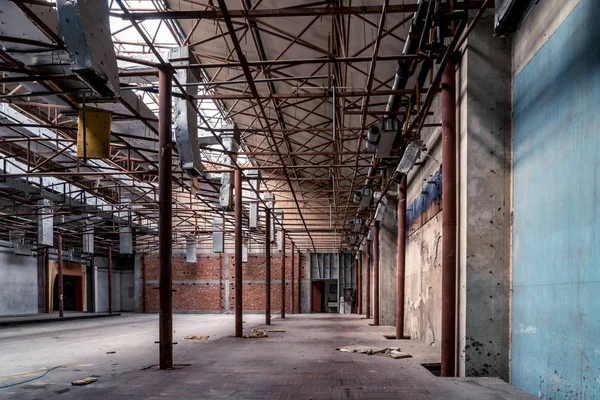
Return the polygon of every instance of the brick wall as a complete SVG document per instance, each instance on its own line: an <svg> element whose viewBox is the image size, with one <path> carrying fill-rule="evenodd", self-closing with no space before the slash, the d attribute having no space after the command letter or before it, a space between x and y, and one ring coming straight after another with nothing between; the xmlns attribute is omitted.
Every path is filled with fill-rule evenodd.
<svg viewBox="0 0 600 400"><path fill-rule="evenodd" d="M183 255L172 258L173 278L173 310L183 312L233 312L235 300L235 273L234 269L235 259L232 255L199 255L195 263L188 263ZM264 311L266 303L265 272L265 255L249 255L248 262L243 263L243 309L250 311ZM145 286L145 290L139 290L139 293L145 293L139 301L145 303L146 312L154 312L159 310L159 293L158 289L159 263L158 256L145 256L142 269L135 284L140 287ZM271 309L274 313L279 311L281 307L281 257L274 254L271 258ZM289 313L292 307L291 286L291 258L289 255L286 259L286 309ZM295 296L293 304L297 312L298 297L299 293L298 282L299 255L295 254ZM302 270L302 276L306 275Z"/></svg>

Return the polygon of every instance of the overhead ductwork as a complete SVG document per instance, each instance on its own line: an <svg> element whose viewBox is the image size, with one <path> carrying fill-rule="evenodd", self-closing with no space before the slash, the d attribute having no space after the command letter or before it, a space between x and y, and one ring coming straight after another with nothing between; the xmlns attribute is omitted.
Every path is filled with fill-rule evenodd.
<svg viewBox="0 0 600 400"><path fill-rule="evenodd" d="M221 135L221 137L223 144L228 153L225 155L224 160L225 164L235 164L237 161L237 156L240 140L240 133L235 125L228 125L225 132ZM233 211L233 201L234 177L232 172L222 173L220 195L220 206L225 210Z"/></svg>
<svg viewBox="0 0 600 400"><path fill-rule="evenodd" d="M196 252L197 248L196 241L194 237L189 237L187 238L186 239L186 262L191 263L196 263L197 261L197 256Z"/></svg>
<svg viewBox="0 0 600 400"><path fill-rule="evenodd" d="M181 168L192 177L199 177L203 172L204 168L201 162L201 158L198 140L198 117L195 108L184 98L174 96L172 100L174 109L174 122L175 138L179 156ZM193 84L198 83L199 79L195 72L189 69L178 69L176 72L176 78L182 85L187 95L192 96L196 95L199 87ZM169 54L169 60L174 65L187 65L197 62L188 46L182 46L171 50ZM180 88L174 88L174 92L181 93Z"/></svg>
<svg viewBox="0 0 600 400"><path fill-rule="evenodd" d="M398 119L394 117L387 117L389 118L384 118L379 122L370 127L367 136L366 147L371 150L376 149L376 158L389 158L392 152L393 146L400 129L400 125Z"/></svg>
<svg viewBox="0 0 600 400"><path fill-rule="evenodd" d="M425 22L425 18L429 4L429 1L418 0L418 8L414 15L405 44L402 55L411 55L416 54L418 50L423 29ZM413 64L413 60L402 59L397 62L395 79L391 90L400 90L405 89L409 78L413 75L414 71ZM386 112L396 111L400 108L400 104L402 96L393 94L389 97L386 109Z"/></svg>
<svg viewBox="0 0 600 400"><path fill-rule="evenodd" d="M52 202L46 199L42 199L38 201L39 208L38 209L38 244L44 246L53 246L53 230L54 226L53 222L54 216L52 208Z"/></svg>
<svg viewBox="0 0 600 400"><path fill-rule="evenodd" d="M223 218L219 217L213 217L213 247L212 249L213 253L224 253L225 249L224 248L224 223Z"/></svg>
<svg viewBox="0 0 600 400"><path fill-rule="evenodd" d="M496 0L495 8L495 15L494 32L496 36L507 36L516 32L528 14L530 10L537 1L531 0Z"/></svg>
<svg viewBox="0 0 600 400"><path fill-rule="evenodd" d="M108 2L95 0L56 0L60 32L64 41L71 60L71 69L84 82L101 97L115 97L120 95L120 87L116 57L114 51L109 20L109 9Z"/></svg>
<svg viewBox="0 0 600 400"><path fill-rule="evenodd" d="M368 187L364 187L360 190L355 192L353 198L355 204L359 205L359 207L365 209L369 207L372 199L373 197L373 192L372 188Z"/></svg>
<svg viewBox="0 0 600 400"><path fill-rule="evenodd" d="M252 192L252 200L250 200L249 209L249 229L254 230L258 229L259 219L259 213L257 193ZM258 192L260 189L260 170L247 170L245 174L251 187Z"/></svg>
<svg viewBox="0 0 600 400"><path fill-rule="evenodd" d="M349 227L355 232L360 232L363 224L364 224L365 220L361 217L357 217L352 219L348 222Z"/></svg>

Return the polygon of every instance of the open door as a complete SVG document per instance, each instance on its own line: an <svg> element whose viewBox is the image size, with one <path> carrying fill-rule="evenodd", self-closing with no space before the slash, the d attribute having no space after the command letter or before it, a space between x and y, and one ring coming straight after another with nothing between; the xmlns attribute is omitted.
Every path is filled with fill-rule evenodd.
<svg viewBox="0 0 600 400"><path fill-rule="evenodd" d="M317 313L322 313L323 311L322 305L323 301L323 286L324 288L323 282L319 281L312 281L312 295L311 299L312 307L312 312Z"/></svg>

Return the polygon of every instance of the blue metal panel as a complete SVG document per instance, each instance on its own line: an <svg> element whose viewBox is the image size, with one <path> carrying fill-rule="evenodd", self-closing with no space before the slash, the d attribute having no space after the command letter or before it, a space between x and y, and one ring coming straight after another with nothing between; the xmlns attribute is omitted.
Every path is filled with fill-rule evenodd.
<svg viewBox="0 0 600 400"><path fill-rule="evenodd" d="M421 193L407 208L407 226L416 220L435 200L441 196L442 192L442 171L441 166L436 172L431 179L425 186Z"/></svg>
<svg viewBox="0 0 600 400"><path fill-rule="evenodd" d="M600 111L600 24L596 21L600 11L600 1L582 0L514 81L514 200L512 352L511 378L514 385L542 398L563 399L600 399Z"/></svg>

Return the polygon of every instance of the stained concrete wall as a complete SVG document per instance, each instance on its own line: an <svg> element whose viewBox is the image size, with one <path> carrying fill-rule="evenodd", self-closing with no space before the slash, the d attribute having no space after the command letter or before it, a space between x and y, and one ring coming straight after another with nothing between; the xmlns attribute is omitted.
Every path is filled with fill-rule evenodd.
<svg viewBox="0 0 600 400"><path fill-rule="evenodd" d="M512 355L511 379L514 385L543 398L562 399L600 399L600 295L600 243L598 211L598 161L600 116L597 109L600 99L600 26L597 21L600 10L600 3L595 0L582 0L562 5L562 11L557 13L560 1L547 1L525 25L529 38L544 43L520 70L515 70L514 91L514 195ZM515 58L522 57L520 48L514 48Z"/></svg>
<svg viewBox="0 0 600 400"><path fill-rule="evenodd" d="M404 332L414 340L420 340L434 347L440 347L441 329L441 213L427 212L432 218L428 220L423 219L424 225L417 224L410 227L406 242L405 311ZM409 205L419 196L441 165L441 128L423 129L422 138L427 150L420 160L421 164L410 172L408 179L407 204ZM431 108L434 113L430 121L441 121L439 96L436 96Z"/></svg>
<svg viewBox="0 0 600 400"><path fill-rule="evenodd" d="M397 274L397 197L388 196L385 217L381 223L380 234L380 290L379 294L380 314L380 324L395 326L396 322L396 296Z"/></svg>
<svg viewBox="0 0 600 400"><path fill-rule="evenodd" d="M441 232L442 228L441 219L441 213L438 214L409 236L407 242L406 284L405 321L405 333L415 340L420 340L433 347L440 347L441 331Z"/></svg>
<svg viewBox="0 0 600 400"><path fill-rule="evenodd" d="M34 314L38 312L38 264L37 257L16 255L9 249L0 249L0 315L9 315Z"/></svg>

